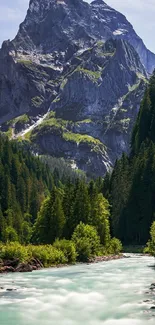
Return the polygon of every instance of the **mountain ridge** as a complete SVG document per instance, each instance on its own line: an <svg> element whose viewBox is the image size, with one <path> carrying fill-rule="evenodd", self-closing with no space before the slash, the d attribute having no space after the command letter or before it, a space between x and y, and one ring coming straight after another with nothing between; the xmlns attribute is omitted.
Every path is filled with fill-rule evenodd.
<svg viewBox="0 0 155 325"><path fill-rule="evenodd" d="M4 42L0 51L0 82L1 86L0 109L0 119L1 129L10 133L12 138L28 138L37 148L38 152L43 153L45 152L55 156L62 156L76 162L77 167L101 176L113 165L115 160L124 150L128 152L130 133L137 114L147 81L149 69L153 69L152 65L153 59L148 65L145 59L150 55L143 43L134 31L132 26L123 15L111 8L101 0L97 0L89 4L82 0L66 1L47 0L45 1L31 0L24 22L20 25L19 32L12 42L8 41ZM141 63L139 55L136 51L137 47L141 54ZM25 128L29 136L24 132ZM56 140L60 145L59 149Z"/></svg>
<svg viewBox="0 0 155 325"><path fill-rule="evenodd" d="M68 0L59 1L55 0L48 0L43 2L42 0L31 0L29 8L25 20L20 26L18 33L12 43L20 48L21 45L23 50L27 50L26 41L27 41L30 47L30 40L34 51L36 47L38 51L45 51L44 45L42 49L41 47L45 44L37 44L37 37L34 38L29 27L29 25L34 32L34 26L37 27L37 33L43 30L41 28L42 23L49 25L49 21L52 17L52 24L51 28L52 34L50 32L46 33L46 38L41 32L40 39L47 40L49 34L50 43L52 39L51 35L55 33L55 21L59 29L59 33L55 35L60 38L61 33L65 39L66 36L69 42L67 31L73 32L72 38L76 41L76 34L75 21L78 28L78 34L77 39L79 40L81 35L83 40L85 32L89 40L86 41L90 41L99 39L106 40L110 38L122 38L128 41L136 50L140 56L140 58L146 69L150 73L152 73L155 66L155 54L148 50L147 49L142 40L135 32L132 25L127 20L125 16L109 6L103 0L96 0L89 4L81 0L72 1ZM69 21L74 28L74 31L71 27L67 30ZM23 32L25 37L24 42L22 36ZM59 49L58 42L56 46L60 51L61 45ZM62 23L58 23L57 17ZM36 26L39 21L40 26ZM62 27L65 32L62 31ZM28 35L28 41L26 39ZM46 51L47 49L47 43L46 45ZM72 18L72 21L69 19Z"/></svg>

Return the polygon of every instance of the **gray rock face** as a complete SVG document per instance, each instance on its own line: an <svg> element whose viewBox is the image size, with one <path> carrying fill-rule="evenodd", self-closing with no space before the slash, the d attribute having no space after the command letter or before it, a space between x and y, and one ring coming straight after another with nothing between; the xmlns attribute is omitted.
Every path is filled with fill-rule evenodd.
<svg viewBox="0 0 155 325"><path fill-rule="evenodd" d="M101 22L99 33L102 31L103 25L105 25L107 29L111 33L111 37L119 39L120 38L125 40L131 44L135 49L139 55L140 58L142 63L145 67L148 72L152 73L155 66L155 54L148 50L144 44L142 40L135 32L132 25L127 21L126 17L114 9L113 9L107 5L104 1L100 0L96 0L91 3L92 10Z"/></svg>
<svg viewBox="0 0 155 325"><path fill-rule="evenodd" d="M147 49L143 42L135 32L131 24L127 20L125 16L110 7L103 0L95 0L90 5L82 0L31 0L28 12L24 21L20 26L19 31L13 43L17 50L34 51L42 53L50 53L56 51L65 51L66 58L67 57L78 48L83 48L83 46L90 45L96 40L101 40L105 41L110 38L123 39L129 42L135 49L139 55L142 62L148 72L151 73L155 66L155 55Z"/></svg>
<svg viewBox="0 0 155 325"><path fill-rule="evenodd" d="M123 150L129 151L129 141L132 127L135 120L147 81L148 73L152 72L155 65L155 55L147 50L143 42L137 35L132 26L123 15L111 8L103 0L96 0L89 4L81 0L31 0L24 22L20 25L18 34L13 41L4 41L0 54L0 122L2 131L9 130L13 138L21 137L31 140L37 147L38 152L68 158L76 163L77 167L97 175L103 175L113 164L116 158L120 156Z"/></svg>

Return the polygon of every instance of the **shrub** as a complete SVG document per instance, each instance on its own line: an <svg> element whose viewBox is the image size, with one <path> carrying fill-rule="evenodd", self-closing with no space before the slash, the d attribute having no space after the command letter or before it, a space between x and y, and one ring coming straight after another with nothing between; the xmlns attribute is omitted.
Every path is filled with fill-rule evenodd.
<svg viewBox="0 0 155 325"><path fill-rule="evenodd" d="M0 259L4 260L19 259L19 262L27 262L31 260L32 258L36 258L46 267L55 265L59 264L63 264L67 262L67 259L62 251L56 248L51 245L37 246L30 245L26 246L22 246L22 245L16 242L17 243L13 242L15 243L0 244Z"/></svg>
<svg viewBox="0 0 155 325"><path fill-rule="evenodd" d="M75 229L74 234L73 232L72 240L75 244L76 249L78 256L78 260L81 261L86 261L91 257L98 255L100 251L100 239L94 226L86 225L81 222Z"/></svg>
<svg viewBox="0 0 155 325"><path fill-rule="evenodd" d="M16 242L11 242L4 245L5 244L0 244L0 259L5 260L19 259L19 262L23 262L27 261L32 257L29 254L27 247L23 246Z"/></svg>
<svg viewBox="0 0 155 325"><path fill-rule="evenodd" d="M108 254L119 254L122 250L123 249L122 244L120 240L116 238L112 238L110 241L108 246L107 249Z"/></svg>
<svg viewBox="0 0 155 325"><path fill-rule="evenodd" d="M68 263L75 263L76 261L77 254L76 251L75 244L71 241L63 239L64 240L56 240L53 246L59 250L61 250L63 252Z"/></svg>
<svg viewBox="0 0 155 325"><path fill-rule="evenodd" d="M15 229L10 226L6 227L3 233L3 238L4 242L14 242L18 241L18 235Z"/></svg>
<svg viewBox="0 0 155 325"><path fill-rule="evenodd" d="M29 245L28 248L31 253L32 257L35 258L39 259L45 267L59 264L63 264L67 262L67 260L64 254L61 250L57 249L51 245L43 245L37 246Z"/></svg>
<svg viewBox="0 0 155 325"><path fill-rule="evenodd" d="M151 240L148 241L147 246L144 250L145 253L148 253L154 256L155 256L155 223L154 221L151 227L150 232Z"/></svg>

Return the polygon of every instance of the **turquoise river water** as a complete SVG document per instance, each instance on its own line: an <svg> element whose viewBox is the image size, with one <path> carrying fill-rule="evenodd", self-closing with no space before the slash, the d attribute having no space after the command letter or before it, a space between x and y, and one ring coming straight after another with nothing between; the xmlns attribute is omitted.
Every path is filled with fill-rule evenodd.
<svg viewBox="0 0 155 325"><path fill-rule="evenodd" d="M79 265L57 269L47 269L30 273L17 273L6 275L0 275L0 325L98 325L151 325L155 324L155 313L149 309L155 302L155 295L151 294L149 290L151 283L155 282L155 268L149 267L155 263L152 257L134 255L130 258L88 265ZM5 289L17 289L9 292Z"/></svg>

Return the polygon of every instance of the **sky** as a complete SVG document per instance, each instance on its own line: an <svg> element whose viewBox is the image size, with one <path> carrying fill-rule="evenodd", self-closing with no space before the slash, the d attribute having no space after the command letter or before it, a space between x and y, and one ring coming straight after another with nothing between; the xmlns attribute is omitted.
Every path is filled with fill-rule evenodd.
<svg viewBox="0 0 155 325"><path fill-rule="evenodd" d="M147 47L155 53L155 39L154 35L155 29L155 0L105 0L106 3L124 14L133 26L137 33L144 41ZM29 0L0 0L0 46L3 40L12 39L14 38L18 30L19 25L23 20L26 14L28 7ZM84 0L90 2L90 0Z"/></svg>

